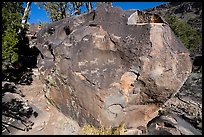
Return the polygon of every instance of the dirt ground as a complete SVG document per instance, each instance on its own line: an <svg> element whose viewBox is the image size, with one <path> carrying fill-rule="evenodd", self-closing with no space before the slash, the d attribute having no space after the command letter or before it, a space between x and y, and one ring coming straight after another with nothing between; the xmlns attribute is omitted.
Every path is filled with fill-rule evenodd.
<svg viewBox="0 0 204 137"><path fill-rule="evenodd" d="M25 95L25 99L28 100L29 104L32 106L33 110L37 112L38 116L36 118L32 117L30 120L34 122L34 124L31 130L27 131L23 131L19 130L16 131L15 135L77 135L82 134L81 130L78 124L73 120L72 119L65 116L60 112L53 106L50 104L44 96L43 89L43 85L40 81L38 76L39 74L37 69L33 69L33 76L32 74L33 81L31 85L18 85L18 87L22 92Z"/></svg>

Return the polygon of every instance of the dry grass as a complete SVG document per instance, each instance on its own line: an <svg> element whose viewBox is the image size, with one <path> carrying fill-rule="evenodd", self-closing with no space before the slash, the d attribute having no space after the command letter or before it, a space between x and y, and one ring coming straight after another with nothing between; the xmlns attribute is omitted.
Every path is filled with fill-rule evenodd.
<svg viewBox="0 0 204 137"><path fill-rule="evenodd" d="M124 122L120 122L122 123L117 127L108 129L106 128L100 127L102 128L97 128L92 125L88 124L84 125L82 128L83 133L86 135L119 135L123 134L125 130L124 126Z"/></svg>

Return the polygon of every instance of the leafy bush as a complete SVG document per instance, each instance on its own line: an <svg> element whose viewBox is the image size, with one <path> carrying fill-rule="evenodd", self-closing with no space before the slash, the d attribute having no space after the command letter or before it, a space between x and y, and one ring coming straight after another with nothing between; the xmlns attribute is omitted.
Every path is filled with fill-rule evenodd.
<svg viewBox="0 0 204 137"><path fill-rule="evenodd" d="M181 40L185 47L187 48L191 51L199 45L200 45L202 41L202 37L200 33L195 30L197 29L194 29L189 25L183 21L182 21L176 16L168 15L170 16L165 17L166 21L167 21L177 37Z"/></svg>
<svg viewBox="0 0 204 137"><path fill-rule="evenodd" d="M18 52L17 54L18 49L17 44L18 44L20 39L20 34L19 36L18 32L21 26L21 19L23 10L22 3L23 2L3 2L2 7L2 69L3 71L9 68L14 62L18 61Z"/></svg>

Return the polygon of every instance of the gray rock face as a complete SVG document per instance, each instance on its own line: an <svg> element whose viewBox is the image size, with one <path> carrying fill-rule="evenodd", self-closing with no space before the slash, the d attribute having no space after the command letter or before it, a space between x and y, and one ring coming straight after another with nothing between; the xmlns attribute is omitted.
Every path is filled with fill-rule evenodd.
<svg viewBox="0 0 204 137"><path fill-rule="evenodd" d="M195 128L200 130L201 132L202 130L202 73L191 73L190 75L178 93L172 98L166 102L164 106L164 110L178 115L180 116L187 121L192 124Z"/></svg>
<svg viewBox="0 0 204 137"><path fill-rule="evenodd" d="M151 17L151 13L141 13L139 22L133 20L129 23L131 14L136 16L134 11L124 11L117 7L106 6L102 4L96 10L91 13L65 19L51 24L41 30L38 34L36 47L40 50L41 54L38 59L38 65L44 85L45 94L49 101L59 109L62 113L75 119L82 126L85 124L92 124L96 126L113 127L117 126L123 121L126 128L135 128L146 125L148 121L154 117L161 104L165 103L173 95L178 91L185 81L191 71L191 63L187 49L182 44L175 36L168 25L160 17L161 21L141 21L146 17Z"/></svg>
<svg viewBox="0 0 204 137"><path fill-rule="evenodd" d="M166 114L155 118L148 123L147 134L150 135L202 135L202 133L198 130L194 128L191 124L187 122L183 119L177 115L173 114Z"/></svg>

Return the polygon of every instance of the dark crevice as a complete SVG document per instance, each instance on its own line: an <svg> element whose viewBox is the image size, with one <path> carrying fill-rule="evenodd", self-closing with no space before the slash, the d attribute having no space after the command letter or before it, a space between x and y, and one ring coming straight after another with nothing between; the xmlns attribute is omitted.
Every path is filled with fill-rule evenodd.
<svg viewBox="0 0 204 137"><path fill-rule="evenodd" d="M137 81L140 75L137 71L133 70L131 70L129 71L133 73L138 77L136 79Z"/></svg>
<svg viewBox="0 0 204 137"><path fill-rule="evenodd" d="M119 105L122 109L125 107L121 105L123 104L118 104L120 103L116 104L118 103L114 104L111 104L111 105L106 108L108 108L115 105Z"/></svg>
<svg viewBox="0 0 204 137"><path fill-rule="evenodd" d="M88 78L81 74L85 79L87 82L94 86L97 85L95 83L91 82Z"/></svg>
<svg viewBox="0 0 204 137"><path fill-rule="evenodd" d="M51 35L54 34L55 30L52 26L51 29L50 27L47 31L47 33Z"/></svg>
<svg viewBox="0 0 204 137"><path fill-rule="evenodd" d="M64 58L68 60L72 58L70 57L65 56Z"/></svg>
<svg viewBox="0 0 204 137"><path fill-rule="evenodd" d="M92 19L94 22L96 14L95 11L91 11L93 12L93 17Z"/></svg>
<svg viewBox="0 0 204 137"><path fill-rule="evenodd" d="M146 83L143 81L139 79L137 79L137 81L141 83L143 87L146 87ZM139 76L137 77L139 78Z"/></svg>
<svg viewBox="0 0 204 137"><path fill-rule="evenodd" d="M53 50L51 44L48 45L48 50L49 48L51 55L52 53L53 59L54 62L55 60L55 56L53 52Z"/></svg>
<svg viewBox="0 0 204 137"><path fill-rule="evenodd" d="M92 82L84 76L87 82L88 82L94 86L96 85L96 84Z"/></svg>
<svg viewBox="0 0 204 137"><path fill-rule="evenodd" d="M66 34L67 35L68 35L73 31L71 31L69 26L65 26L64 29L64 30Z"/></svg>
<svg viewBox="0 0 204 137"><path fill-rule="evenodd" d="M164 121L164 125L165 127L176 128L176 127L169 123L165 122Z"/></svg>
<svg viewBox="0 0 204 137"><path fill-rule="evenodd" d="M96 24L90 23L92 24L89 24L90 27L100 27Z"/></svg>
<svg viewBox="0 0 204 137"><path fill-rule="evenodd" d="M176 93L175 97L176 97L181 101L186 104L190 104L190 103L184 100L178 95Z"/></svg>
<svg viewBox="0 0 204 137"><path fill-rule="evenodd" d="M40 55L42 59L44 59L44 55L40 52Z"/></svg>
<svg viewBox="0 0 204 137"><path fill-rule="evenodd" d="M196 55L196 56L192 58L193 62L192 69L193 72L195 72L201 69L202 67L203 60L202 62L203 58L202 60L202 55Z"/></svg>
<svg viewBox="0 0 204 137"><path fill-rule="evenodd" d="M109 34L110 39L113 44L117 46L117 43L113 40L112 39Z"/></svg>

